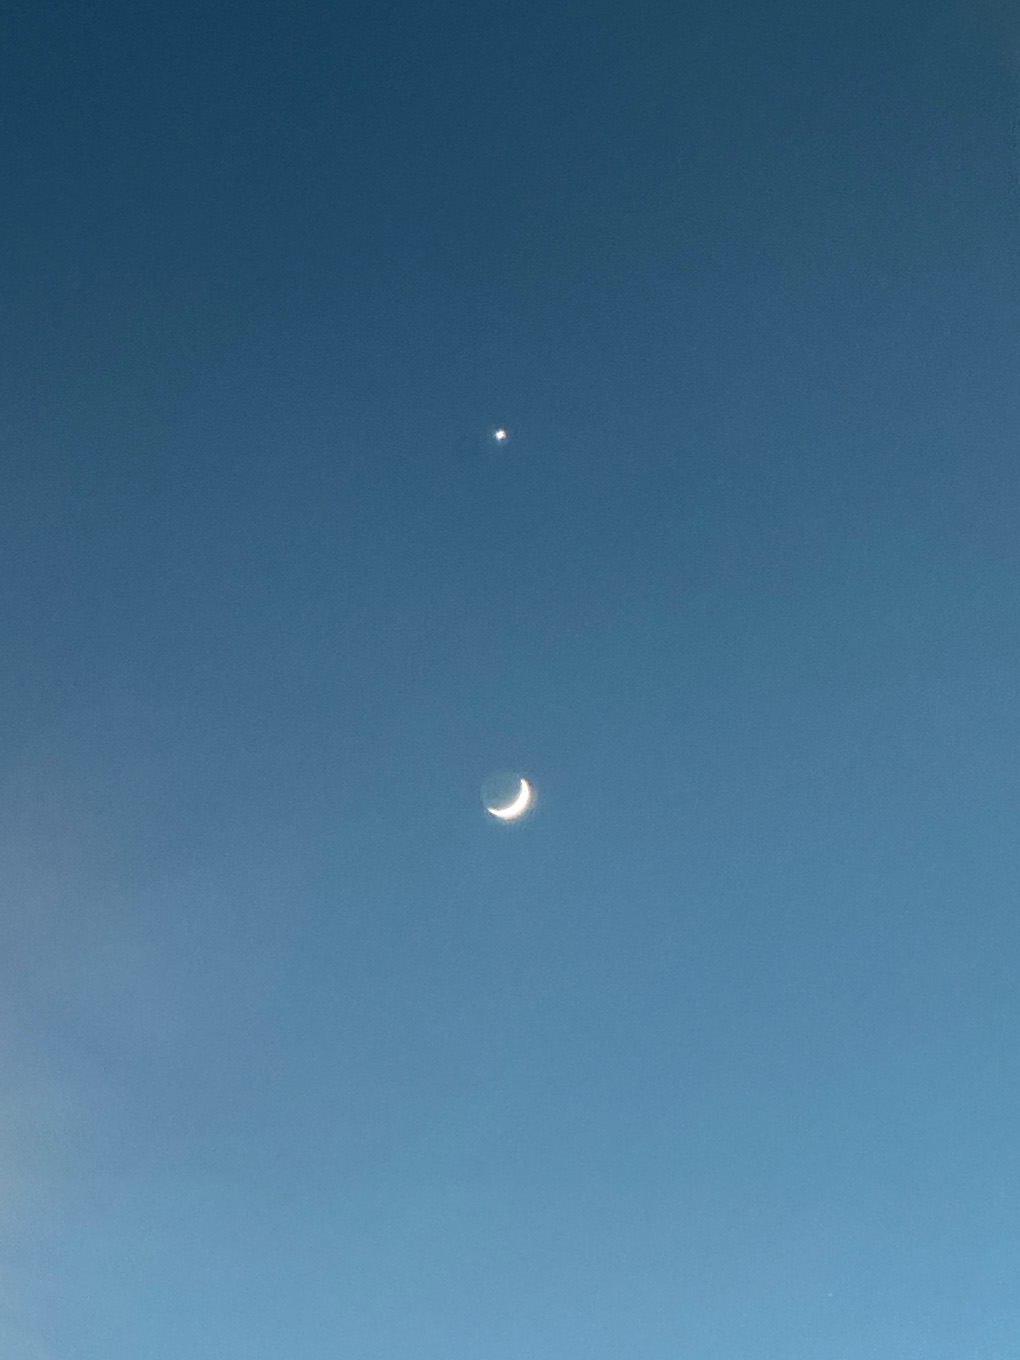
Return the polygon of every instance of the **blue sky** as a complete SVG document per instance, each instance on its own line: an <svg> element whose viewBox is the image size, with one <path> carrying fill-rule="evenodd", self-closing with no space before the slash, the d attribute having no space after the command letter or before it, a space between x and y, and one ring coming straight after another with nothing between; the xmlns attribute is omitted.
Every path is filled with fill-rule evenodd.
<svg viewBox="0 0 1020 1360"><path fill-rule="evenodd" d="M0 719L0 1341L11 1360L336 1360L1012 1360L1020 1343L1018 880L1020 629L1017 26L1003 5L655 5L71 5L14 5L3 18L0 375ZM479 790L501 768L527 773L540 803L520 827L486 819Z"/></svg>

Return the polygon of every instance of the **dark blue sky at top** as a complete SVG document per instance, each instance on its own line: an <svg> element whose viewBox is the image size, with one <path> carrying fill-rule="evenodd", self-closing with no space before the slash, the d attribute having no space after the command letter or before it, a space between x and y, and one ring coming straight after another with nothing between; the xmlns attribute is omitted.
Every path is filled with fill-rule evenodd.
<svg viewBox="0 0 1020 1360"><path fill-rule="evenodd" d="M317 1357L363 1360L819 1360L1012 1360L1020 1343L1017 1002L1020 308L1017 94L1020 28L1006 5L347 5L19 4L0 18L0 721L0 1342L12 1360ZM540 804L519 828L486 820L478 790L499 767L527 772Z"/></svg>

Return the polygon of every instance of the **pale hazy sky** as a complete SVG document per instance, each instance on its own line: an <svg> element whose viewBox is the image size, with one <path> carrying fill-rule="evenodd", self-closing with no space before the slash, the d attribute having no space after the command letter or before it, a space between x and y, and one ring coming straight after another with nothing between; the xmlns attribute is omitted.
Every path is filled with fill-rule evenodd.
<svg viewBox="0 0 1020 1360"><path fill-rule="evenodd" d="M1020 242L1015 44L1003 18L942 4L610 4L26 3L1 20L0 435L0 1349L14 1360L1016 1360L1020 1334L1018 901L1020 798ZM482 781L507 767L534 780L539 806L524 826L503 828L483 814Z"/></svg>

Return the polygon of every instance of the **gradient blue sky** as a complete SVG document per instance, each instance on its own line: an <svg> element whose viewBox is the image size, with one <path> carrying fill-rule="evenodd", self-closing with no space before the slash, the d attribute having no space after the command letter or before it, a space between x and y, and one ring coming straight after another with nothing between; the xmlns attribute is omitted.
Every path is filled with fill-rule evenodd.
<svg viewBox="0 0 1020 1360"><path fill-rule="evenodd" d="M1020 200L1016 130L1019 24L1008 4L487 3L16 3L0 20L0 626L0 1317L0 1345L11 1360L1009 1360L1020 1355L1020 460ZM478 790L494 768L531 776L542 803L521 828L486 820Z"/></svg>

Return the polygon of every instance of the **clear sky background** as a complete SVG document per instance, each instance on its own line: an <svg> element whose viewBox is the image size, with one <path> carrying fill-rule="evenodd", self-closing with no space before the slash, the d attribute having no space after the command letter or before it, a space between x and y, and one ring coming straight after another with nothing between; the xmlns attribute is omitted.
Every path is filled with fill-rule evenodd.
<svg viewBox="0 0 1020 1360"><path fill-rule="evenodd" d="M713 3L126 3L14 0L0 19L0 1061L0 1347L11 1360L1009 1360L1020 1355L1020 201L1017 126L1020 24L1009 4ZM540 807L521 827L485 818L479 788L503 766L534 780Z"/></svg>

